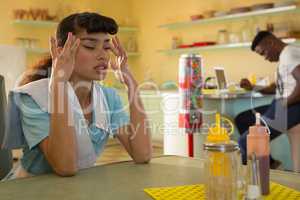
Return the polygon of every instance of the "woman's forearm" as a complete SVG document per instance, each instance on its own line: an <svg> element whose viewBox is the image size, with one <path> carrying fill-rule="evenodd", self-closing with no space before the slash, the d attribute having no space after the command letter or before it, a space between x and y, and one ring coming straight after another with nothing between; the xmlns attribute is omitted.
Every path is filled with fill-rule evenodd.
<svg viewBox="0 0 300 200"><path fill-rule="evenodd" d="M74 69L77 52L80 43L80 39L75 37L72 32L68 32L67 39L62 47L58 46L58 42L55 38L51 37L50 42L50 50L52 61L51 75L49 87L50 95L49 104L50 102L50 121L49 136L38 146L40 146L48 161L56 173L63 176L70 176L75 174L77 170L77 148L75 131L74 126L73 115L68 100L68 82L72 75ZM73 122L71 125L70 122Z"/></svg>
<svg viewBox="0 0 300 200"><path fill-rule="evenodd" d="M140 163L144 163L149 161L152 156L152 152L151 133L144 107L140 97L136 81L132 80L130 85L128 85L128 94L129 102L131 99L129 110L130 108L130 127L131 131L130 132L129 141L132 153L133 158L136 162Z"/></svg>
<svg viewBox="0 0 300 200"><path fill-rule="evenodd" d="M128 59L127 54L125 50L121 44L117 36L112 39L111 51L116 57L115 61L111 61L111 67L118 75L120 81L126 85L128 89L128 94L130 114L130 125L125 127L129 129L129 136L119 136L125 147L136 163L144 163L148 162L151 158L152 154L152 149L150 128L148 125L147 117L141 100L139 96L137 84L129 69L128 62L127 64Z"/></svg>
<svg viewBox="0 0 300 200"><path fill-rule="evenodd" d="M46 149L46 153L49 159L50 163L55 171L64 175L73 175L77 170L77 150L76 137L75 133L74 124L70 124L70 122L73 122L73 116L68 100L68 90L66 82L52 82L50 87L51 95L51 105L50 128L47 146Z"/></svg>

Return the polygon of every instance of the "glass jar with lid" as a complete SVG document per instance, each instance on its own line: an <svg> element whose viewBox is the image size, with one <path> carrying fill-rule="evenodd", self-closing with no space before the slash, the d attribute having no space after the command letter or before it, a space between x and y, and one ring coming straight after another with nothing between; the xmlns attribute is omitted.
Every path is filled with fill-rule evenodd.
<svg viewBox="0 0 300 200"><path fill-rule="evenodd" d="M216 114L216 126L209 128L209 131L206 142L204 144L204 166L205 182L206 198L209 200L237 200L239 195L239 188L238 183L239 179L239 175L241 163L238 144L230 139L226 128L221 127L221 118L219 114ZM228 121L230 126L234 126L228 119L222 118Z"/></svg>
<svg viewBox="0 0 300 200"><path fill-rule="evenodd" d="M225 29L221 29L223 30L219 30L218 35L218 39L217 37L218 44L227 44L229 41L228 35L228 31Z"/></svg>

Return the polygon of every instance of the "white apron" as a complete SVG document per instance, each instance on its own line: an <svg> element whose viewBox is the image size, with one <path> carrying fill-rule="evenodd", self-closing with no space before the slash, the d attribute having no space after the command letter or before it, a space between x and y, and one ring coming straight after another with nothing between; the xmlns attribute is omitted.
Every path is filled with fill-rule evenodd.
<svg viewBox="0 0 300 200"><path fill-rule="evenodd" d="M23 86L14 89L9 96L9 100L8 113L14 113L9 115L6 133L3 147L10 149L19 148L24 146L25 140L23 132L21 128L21 122L18 113L15 113L18 109L14 107L18 105L18 94L27 94L31 96L43 111L50 113L50 104L49 97L50 99L49 86L49 78L32 82ZM95 164L97 157L91 140L89 135L88 128L83 112L72 86L68 83L67 85L68 89L68 98L71 112L68 112L74 116L69 118L71 123L74 125L76 134L78 155L78 160L77 165L79 169L89 168ZM96 126L102 129L108 133L111 133L109 126L110 124L108 113L109 113L108 105L104 94L101 87L97 83L93 83L92 94L92 102ZM7 175L7 179L26 177L33 176L24 170L20 163Z"/></svg>

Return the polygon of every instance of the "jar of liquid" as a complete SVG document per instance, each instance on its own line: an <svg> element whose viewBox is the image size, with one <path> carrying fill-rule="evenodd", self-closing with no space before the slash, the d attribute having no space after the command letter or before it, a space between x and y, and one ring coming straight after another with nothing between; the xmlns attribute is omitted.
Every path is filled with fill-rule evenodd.
<svg viewBox="0 0 300 200"><path fill-rule="evenodd" d="M237 200L239 191L238 184L238 176L240 163L239 162L239 149L237 144L232 141L227 142L215 143L204 143L205 157L205 169L204 173L206 176L206 196L208 200Z"/></svg>
<svg viewBox="0 0 300 200"><path fill-rule="evenodd" d="M205 168L204 166L205 182L206 198L209 200L237 200L239 196L239 187L238 182L240 181L239 176L241 163L240 160L239 148L237 142L231 141L227 129L221 126L221 118L219 114L216 114L216 126L209 128L209 132L205 143L204 144L204 158ZM233 125L230 121L231 126L233 127Z"/></svg>
<svg viewBox="0 0 300 200"><path fill-rule="evenodd" d="M171 48L174 49L178 48L181 44L181 41L179 37L174 37L176 36L172 37L172 39Z"/></svg>

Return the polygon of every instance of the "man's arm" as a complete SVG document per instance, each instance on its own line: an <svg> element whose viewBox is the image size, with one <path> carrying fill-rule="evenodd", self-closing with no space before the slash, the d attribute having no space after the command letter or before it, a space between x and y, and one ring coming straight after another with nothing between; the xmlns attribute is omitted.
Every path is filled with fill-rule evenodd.
<svg viewBox="0 0 300 200"><path fill-rule="evenodd" d="M274 82L269 85L270 86L265 87L259 86L255 86L254 89L255 90L263 94L275 94L276 92L276 85Z"/></svg>
<svg viewBox="0 0 300 200"><path fill-rule="evenodd" d="M247 79L242 79L240 83L240 87L245 89L248 90L254 90L263 94L275 94L276 92L276 84L274 82L270 84L271 85L265 87L254 85L252 85L250 81Z"/></svg>
<svg viewBox="0 0 300 200"><path fill-rule="evenodd" d="M292 74L294 78L296 81L296 85L292 93L288 96L287 101L287 105L290 105L300 102L300 65L298 65L292 72Z"/></svg>

